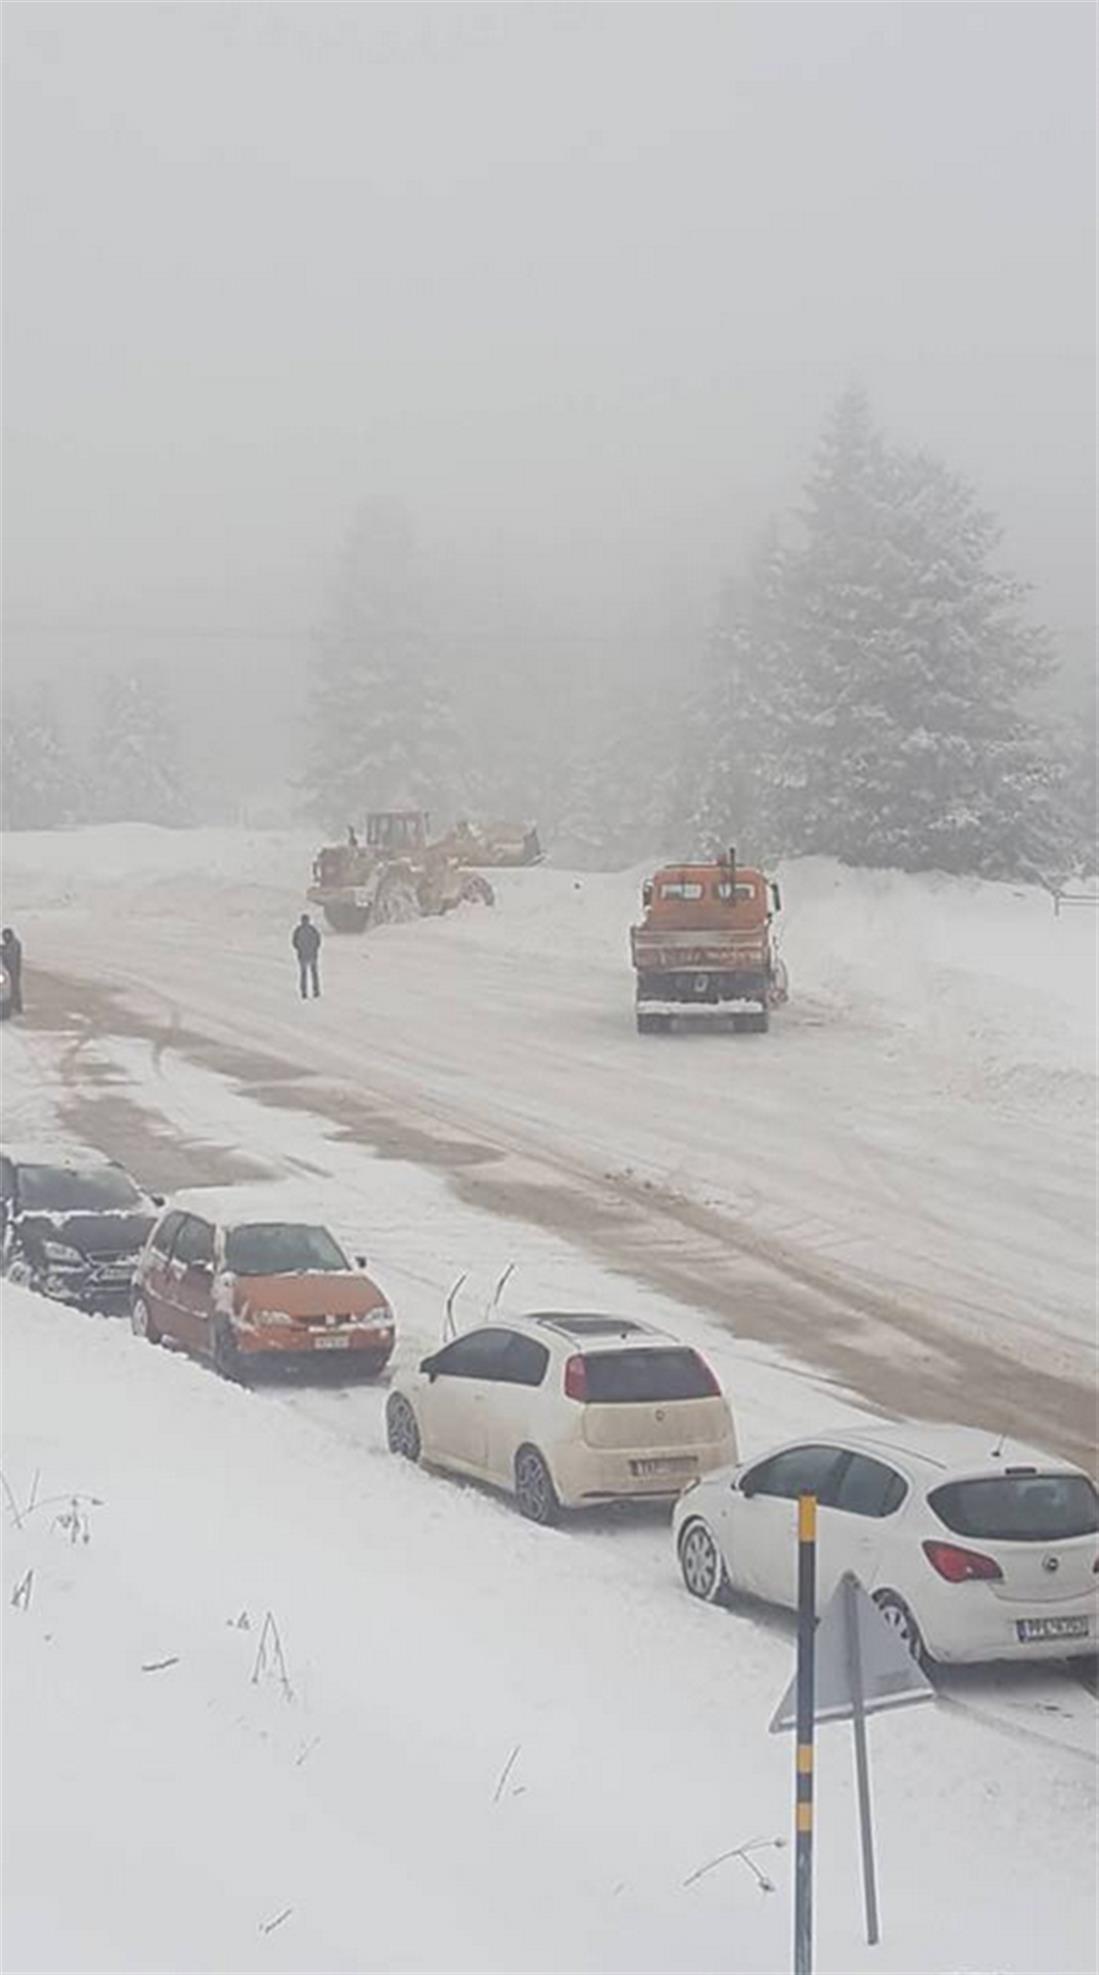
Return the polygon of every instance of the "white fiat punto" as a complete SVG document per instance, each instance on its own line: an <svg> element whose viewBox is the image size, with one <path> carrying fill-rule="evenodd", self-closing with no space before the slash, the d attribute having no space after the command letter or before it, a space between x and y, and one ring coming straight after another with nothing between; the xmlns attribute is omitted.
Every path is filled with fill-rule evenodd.
<svg viewBox="0 0 1099 1975"><path fill-rule="evenodd" d="M640 1497L673 1497L690 1481L737 1459L731 1412L714 1372L696 1350L638 1321L606 1315L545 1313L491 1322L471 1330L423 1359L417 1371L395 1378L386 1411L388 1445L394 1453L490 1483L514 1494L522 1514L539 1523L553 1522L561 1509Z"/></svg>
<svg viewBox="0 0 1099 1975"><path fill-rule="evenodd" d="M1090 1477L1067 1462L974 1429L910 1424L845 1434L818 1434L689 1486L676 1504L672 1531L684 1582L692 1595L713 1602L736 1590L791 1609L797 1602L797 1500L805 1492L817 1496L817 1611L827 1602L844 1571L854 1572L915 1656L948 1662L1090 1656L1097 1650L1099 1496Z"/></svg>

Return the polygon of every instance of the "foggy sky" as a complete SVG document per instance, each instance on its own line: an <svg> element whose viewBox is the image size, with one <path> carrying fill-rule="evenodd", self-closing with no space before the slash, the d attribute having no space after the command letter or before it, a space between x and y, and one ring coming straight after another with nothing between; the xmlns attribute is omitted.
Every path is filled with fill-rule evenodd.
<svg viewBox="0 0 1099 1975"><path fill-rule="evenodd" d="M4 151L4 428L6 681L164 659L195 682L237 680L220 716L231 726L241 700L263 690L273 705L305 663L342 534L360 500L398 499L471 587L598 661L645 631L688 638L771 511L793 500L827 403L853 377L865 382L882 423L969 474L1008 528L1004 559L1039 588L1035 607L1078 666L1089 652L1094 605L1094 15L1089 5L818 5L418 7L414 6L5 6Z"/></svg>

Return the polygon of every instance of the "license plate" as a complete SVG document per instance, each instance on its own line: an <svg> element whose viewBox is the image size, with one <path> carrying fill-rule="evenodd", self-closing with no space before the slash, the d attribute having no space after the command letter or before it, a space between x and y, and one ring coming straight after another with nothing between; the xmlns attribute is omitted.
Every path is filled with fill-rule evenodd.
<svg viewBox="0 0 1099 1975"><path fill-rule="evenodd" d="M1086 1616L1074 1617L1055 1617L1018 1620L1016 1624L1017 1636L1022 1643L1041 1640L1079 1638L1088 1637L1089 1621Z"/></svg>
<svg viewBox="0 0 1099 1975"><path fill-rule="evenodd" d="M349 1348L351 1341L350 1335L345 1334L336 1335L316 1335L313 1340L315 1349L328 1350Z"/></svg>
<svg viewBox="0 0 1099 1975"><path fill-rule="evenodd" d="M697 1466L697 1457L668 1457L634 1460L630 1462L631 1472L640 1477L649 1475L678 1474L694 1470Z"/></svg>

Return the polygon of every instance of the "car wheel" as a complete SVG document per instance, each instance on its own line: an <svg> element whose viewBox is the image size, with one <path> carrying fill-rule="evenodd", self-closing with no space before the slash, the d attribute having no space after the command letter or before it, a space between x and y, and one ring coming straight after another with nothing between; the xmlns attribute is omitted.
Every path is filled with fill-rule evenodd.
<svg viewBox="0 0 1099 1975"><path fill-rule="evenodd" d="M705 1602L719 1603L728 1595L729 1585L724 1560L716 1540L707 1524L696 1518L686 1524L679 1538L678 1551L680 1566L686 1588L691 1595Z"/></svg>
<svg viewBox="0 0 1099 1975"><path fill-rule="evenodd" d="M873 1593L873 1601L884 1619L904 1645L917 1664L923 1666L929 1659L918 1625L909 1607L899 1595L887 1589Z"/></svg>
<svg viewBox="0 0 1099 1975"><path fill-rule="evenodd" d="M386 1412L387 1443L390 1452L413 1462L418 1462L421 1454L421 1436L415 1416L408 1401L401 1394L392 1394L387 1401Z"/></svg>
<svg viewBox="0 0 1099 1975"><path fill-rule="evenodd" d="M222 1319L215 1327L213 1342L213 1360L215 1368L222 1377L232 1382L243 1383L245 1374L243 1361L232 1325Z"/></svg>
<svg viewBox="0 0 1099 1975"><path fill-rule="evenodd" d="M161 1334L142 1296L136 1295L131 1306L131 1327L134 1334L155 1345L161 1343Z"/></svg>
<svg viewBox="0 0 1099 1975"><path fill-rule="evenodd" d="M547 1464L537 1449L526 1445L517 1452L514 1468L516 1498L521 1513L528 1519L545 1527L559 1520L560 1505Z"/></svg>

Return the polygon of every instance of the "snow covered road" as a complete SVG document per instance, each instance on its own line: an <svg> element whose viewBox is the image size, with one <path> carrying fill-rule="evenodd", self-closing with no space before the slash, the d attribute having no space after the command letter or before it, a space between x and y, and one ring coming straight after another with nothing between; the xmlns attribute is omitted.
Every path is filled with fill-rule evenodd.
<svg viewBox="0 0 1099 1975"><path fill-rule="evenodd" d="M309 852L305 839L135 830L16 840L5 853L8 912L19 916L34 964L57 969L59 984L44 983L31 1022L128 1030L155 1040L161 1069L174 1051L222 1067L284 1109L316 1112L361 1141L444 1170L460 1199L580 1241L602 1260L830 1373L882 1406L1017 1427L1085 1458L1094 1436L1094 914L1056 918L1041 892L804 864L784 874L793 1000L768 1037L634 1035L625 948L635 880L541 871L497 874L499 905L324 946L325 999L304 1007L296 1000L288 944ZM124 1001L89 997L88 985L121 989ZM1026 1418L1018 1413L1020 1365L1027 1370Z"/></svg>

